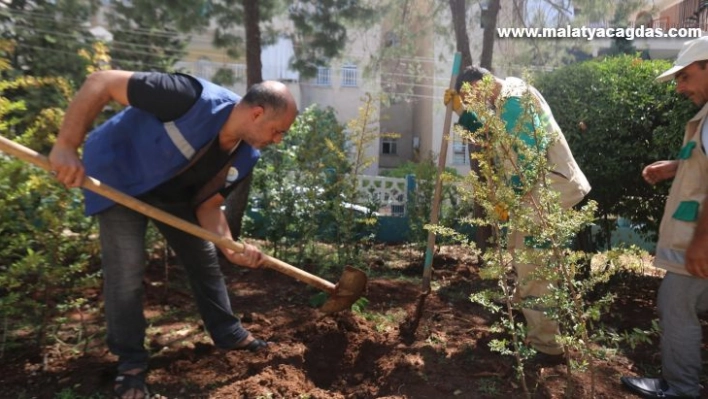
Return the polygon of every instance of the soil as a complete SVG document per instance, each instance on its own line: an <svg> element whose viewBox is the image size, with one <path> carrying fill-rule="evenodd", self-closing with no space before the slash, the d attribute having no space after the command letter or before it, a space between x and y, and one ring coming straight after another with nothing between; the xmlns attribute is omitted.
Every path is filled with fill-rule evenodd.
<svg viewBox="0 0 708 399"><path fill-rule="evenodd" d="M223 269L232 293L232 306L251 333L271 342L268 350L255 353L240 351L225 352L215 348L203 330L180 267L170 262L154 263L146 276L147 293L146 314L149 319L148 344L152 351L148 382L152 393L164 398L271 398L326 399L349 398L520 398L525 396L512 357L489 350L490 340L504 337L490 328L499 317L469 300L470 293L495 283L480 279L475 258L457 246L443 246L434 257L433 292L424 297L421 320L411 340L401 335L400 326L410 321L421 298L422 258L419 253L398 245L374 248L367 270L369 282L365 297L369 303L360 311L324 315L309 304L319 291L269 269L250 270L226 265ZM116 360L105 348L100 292L87 291L88 305L85 312L68 314L66 324L54 334L60 341L34 350L29 343L7 349L0 359L0 398L110 398ZM648 331L657 317L655 299L661 276L624 273L601 288L617 295L612 308L603 319L605 330L619 334L637 328ZM605 358L597 361L594 389L596 398L634 398L619 383L620 375L657 375L660 364L658 337L654 335L632 348L623 343L607 351ZM564 362L537 356L525 365L526 380L534 398L591 397L590 373L575 372L569 377ZM334 283L339 278L335 269L327 278ZM299 266L312 271L312 264Z"/></svg>

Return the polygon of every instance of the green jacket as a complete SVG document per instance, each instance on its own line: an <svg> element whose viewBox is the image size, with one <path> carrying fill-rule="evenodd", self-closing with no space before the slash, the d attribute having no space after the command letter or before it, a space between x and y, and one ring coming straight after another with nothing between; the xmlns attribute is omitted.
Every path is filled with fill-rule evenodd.
<svg viewBox="0 0 708 399"><path fill-rule="evenodd" d="M562 132L555 120L549 106L538 91L518 78L509 77L504 81L500 94L501 99L500 116L505 125L505 130L510 134L515 134L526 145L546 152L551 169L548 179L551 188L559 192L561 196L561 205L565 208L569 208L581 201L591 188L589 183L577 164ZM466 110L458 119L458 124L473 133L484 125L474 113ZM526 116L522 101L523 97L529 93L532 97L536 106L530 110L531 114ZM537 142L536 129L543 129L549 134L543 135L543 142ZM512 176L511 183L516 187L520 187L520 181L519 176ZM519 156L518 161L522 168L530 168L529 164L524 162L523 156ZM523 125L518 126L519 121L524 121Z"/></svg>

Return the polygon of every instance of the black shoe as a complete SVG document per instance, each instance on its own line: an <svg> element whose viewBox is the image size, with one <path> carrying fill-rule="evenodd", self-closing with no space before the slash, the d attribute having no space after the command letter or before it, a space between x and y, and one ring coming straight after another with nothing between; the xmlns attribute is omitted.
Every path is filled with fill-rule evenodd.
<svg viewBox="0 0 708 399"><path fill-rule="evenodd" d="M668 384L665 380L656 378L628 377L621 377L620 380L624 386L633 392L645 398L685 399L699 399L699 397L685 396L670 393Z"/></svg>
<svg viewBox="0 0 708 399"><path fill-rule="evenodd" d="M547 367L552 367L560 365L565 364L565 357L563 354L553 355L541 352L538 352L535 356L530 359L531 362L540 366Z"/></svg>

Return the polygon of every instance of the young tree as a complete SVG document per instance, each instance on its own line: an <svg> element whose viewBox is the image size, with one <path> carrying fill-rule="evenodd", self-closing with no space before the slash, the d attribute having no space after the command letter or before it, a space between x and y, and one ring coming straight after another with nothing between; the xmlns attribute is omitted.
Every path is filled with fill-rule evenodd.
<svg viewBox="0 0 708 399"><path fill-rule="evenodd" d="M343 175L350 167L346 157L341 151L345 144L344 126L337 122L333 108L321 108L314 105L303 110L280 145L276 147L269 147L263 150L263 166L254 171L253 189L259 201L259 210L263 217L254 223L254 230L250 233L260 233L273 245L276 252L283 243L287 246L300 248L298 255L302 258L306 253L306 245L315 241L324 226L336 225L336 223L321 223L325 219L332 219L330 214L336 203L341 203L339 187L333 183L334 177Z"/></svg>

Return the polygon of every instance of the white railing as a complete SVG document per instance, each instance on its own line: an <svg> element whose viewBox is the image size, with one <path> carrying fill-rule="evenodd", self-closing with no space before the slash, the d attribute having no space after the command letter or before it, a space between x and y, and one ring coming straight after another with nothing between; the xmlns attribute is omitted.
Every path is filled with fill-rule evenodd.
<svg viewBox="0 0 708 399"><path fill-rule="evenodd" d="M407 179L378 176L362 175L356 176L357 184L357 191L358 197L353 199L347 199L352 201L354 206L369 207L374 204L379 205L378 209L368 209L384 216L405 216L408 197ZM309 190L315 190L318 196L324 192L323 187L310 188L306 188L302 186L296 186L293 182L297 181L296 172L288 172L287 185L293 185L293 189L300 193ZM325 176L322 176L323 182L327 180Z"/></svg>
<svg viewBox="0 0 708 399"><path fill-rule="evenodd" d="M178 69L183 70L195 76L208 80L212 80L217 71L221 69L232 70L236 82L246 82L246 65L241 63L224 63L211 61L202 59L195 61L178 61L175 66ZM263 65L262 70L262 76L264 80L297 81L299 76L290 70L287 63L283 64L271 64Z"/></svg>
<svg viewBox="0 0 708 399"><path fill-rule="evenodd" d="M228 69L232 70L236 81L241 81L245 82L246 72L246 68L245 64L231 63L219 63L203 60L197 61L181 61L175 64L175 67L195 76L201 78L208 80L212 80L214 76L219 69Z"/></svg>
<svg viewBox="0 0 708 399"><path fill-rule="evenodd" d="M381 204L379 211L382 215L402 216L405 214L405 208L407 201L407 180L404 178L396 178L377 176L358 175L357 177L360 200L367 202L372 201Z"/></svg>

